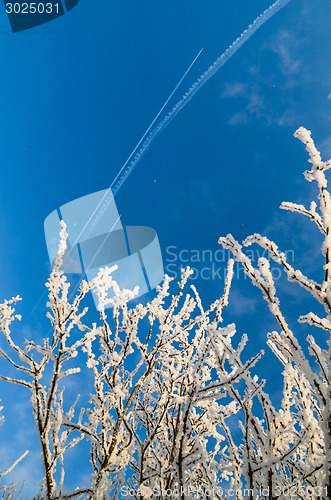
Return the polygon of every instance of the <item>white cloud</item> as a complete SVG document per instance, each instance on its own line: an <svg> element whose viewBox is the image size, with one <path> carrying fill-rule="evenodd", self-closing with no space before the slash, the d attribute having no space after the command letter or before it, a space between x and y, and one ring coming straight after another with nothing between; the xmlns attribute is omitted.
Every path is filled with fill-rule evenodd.
<svg viewBox="0 0 331 500"><path fill-rule="evenodd" d="M289 126L295 126L302 121L301 117L306 107L298 108L297 103L297 96L298 88L302 89L303 81L307 82L310 76L305 66L302 51L303 38L287 30L282 29L273 37L262 43L261 52L256 63L248 68L247 81L232 81L225 83L220 95L222 99L232 99L234 103L228 102L235 111L229 119L229 124L235 126L249 123L254 119L266 121L268 125Z"/></svg>
<svg viewBox="0 0 331 500"><path fill-rule="evenodd" d="M269 45L270 49L276 53L279 57L280 61L280 67L284 75L289 76L299 73L302 64L300 60L295 57L293 48L296 48L299 42L292 34L286 31L281 31L278 36L274 39L272 44Z"/></svg>
<svg viewBox="0 0 331 500"><path fill-rule="evenodd" d="M235 99L240 98L242 103L241 110L234 113L229 120L229 124L233 126L243 125L249 123L252 118L264 119L269 125L276 124L280 126L292 126L298 122L297 115L293 109L275 110L274 103L266 98L261 82L261 84L256 83L249 85L240 84L237 82L233 84L227 83L224 90L221 94L221 98L231 98Z"/></svg>
<svg viewBox="0 0 331 500"><path fill-rule="evenodd" d="M241 111L241 112L236 113L230 118L229 123L229 124L234 126L248 123L249 120L248 115L245 111Z"/></svg>
<svg viewBox="0 0 331 500"><path fill-rule="evenodd" d="M240 82L235 82L233 83L227 83L221 95L222 98L230 97L235 98L241 96L246 93L247 86L244 84Z"/></svg>

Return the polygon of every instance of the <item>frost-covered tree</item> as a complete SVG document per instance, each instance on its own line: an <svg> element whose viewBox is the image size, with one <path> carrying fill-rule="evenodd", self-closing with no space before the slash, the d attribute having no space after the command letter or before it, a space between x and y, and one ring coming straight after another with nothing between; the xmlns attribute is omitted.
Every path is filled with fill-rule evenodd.
<svg viewBox="0 0 331 500"><path fill-rule="evenodd" d="M48 316L53 328L53 336L40 345L28 340L24 348L13 340L10 329L13 319L18 319L13 306L18 297L2 304L0 321L8 347L18 355L19 362L2 349L1 356L23 374L23 378L0 377L4 380L24 386L32 393L31 402L40 442L45 472L38 498L106 498L109 493L111 498L165 496L162 492L179 491L180 498L186 498L188 487L197 492L197 498L205 498L205 490L217 490L220 486L241 488L243 457L231 434L229 420L243 409L249 414L250 399L262 393L262 386L250 377L249 370L260 357L261 352L245 363L240 358L247 339L244 335L236 349L231 345L236 327L221 325L223 308L227 305L233 270L233 261L229 262L227 278L223 296L205 311L195 287L190 293L183 294L191 270L184 270L177 294L171 297L169 293L170 279L166 277L154 300L144 306L139 304L131 310L127 305L137 291L120 290L111 275L114 269L104 268L90 284L83 282L73 302L68 299L69 284L61 269L66 237L64 223L59 253L47 285L49 291ZM90 441L90 456L92 468L91 484L72 492L64 492L65 465L64 457L67 450L85 438ZM72 365L79 351L85 354L94 384L88 408L78 408L78 400L65 412L66 403L62 380L79 372L79 367ZM89 327L82 322L86 309L78 313L80 303L88 290L94 290L99 299L100 322ZM243 381L246 390L243 394L234 385ZM82 333L75 341L74 327ZM110 288L114 297L108 298ZM106 317L109 309L112 318Z"/></svg>
<svg viewBox="0 0 331 500"><path fill-rule="evenodd" d="M325 332L327 349L323 349L312 334L307 337L310 353L315 359L309 359L304 353L299 340L290 328L282 311L268 259L259 258L257 269L243 250L242 246L230 235L219 240L223 247L229 249L242 266L252 281L261 291L280 327L279 333L275 331L268 334L268 344L284 366L284 396L277 429L273 429L273 440L285 450L291 442L296 443L296 452L287 456L277 467L275 484L281 480L284 485L297 486L306 485L312 487L312 498L328 498L331 491L331 391L330 387L331 349L331 226L331 198L327 186L326 172L331 166L331 160L323 162L311 137L311 132L301 127L294 133L306 146L312 167L304 173L306 180L317 182L318 192L318 203L313 200L308 208L300 204L285 202L280 207L304 215L316 224L323 237L322 253L325 261L320 282L316 282L293 267L287 262L285 253L280 251L275 243L266 237L256 234L249 237L243 242L245 248L255 243L268 252L271 258L283 267L289 281L297 283L322 305L325 311L325 317L320 317L312 312L299 317L297 321L317 327ZM314 368L314 362L319 366L319 373ZM317 495L321 487L323 491Z"/></svg>
<svg viewBox="0 0 331 500"><path fill-rule="evenodd" d="M233 273L233 260L229 260L223 295L205 309L196 288L187 284L191 270L183 270L176 294L170 295L171 279L166 276L154 299L146 304L129 305L137 290L120 290L116 282L116 268L104 268L91 283L83 281L75 297L69 298L69 283L61 268L66 249L66 228L63 222L59 252L48 282L48 316L53 332L41 344L29 339L23 346L12 323L20 318L14 309L19 297L4 302L0 307L0 325L7 347L0 348L0 355L19 375L15 377L2 372L0 379L22 386L30 392L32 409L39 438L44 469L44 477L36 497L46 499L170 499L244 499L326 498L330 449L329 407L330 353L323 350L311 335L308 340L322 372L317 374L282 314L267 259L260 259L257 270L231 235L220 240L241 261L247 273L262 291L281 327L280 332L269 334L268 344L284 365L284 387L281 408L276 408L264 388L265 382L258 377L256 364L263 353L258 351L250 360L245 354L246 334L237 341L235 325L223 323L223 310L227 306ZM289 203L284 206L308 215L325 235L323 250L326 260L324 281L321 286L290 267L274 243L257 235L246 240L245 244L257 243L268 249L272 257L284 266L290 280L299 282L325 306L327 318L319 318L311 313L300 319L330 332L329 303L329 202L324 172L329 165L322 163L307 132L299 128L298 135L307 140L314 168L306 174L308 180L317 179L320 190L320 215L314 202L309 209ZM66 491L65 476L69 449L80 446L83 440L89 441L90 482L73 491ZM92 387L88 402L71 399L70 391L64 387L68 377L81 377L82 390L85 382L82 378L82 358L86 362L89 381ZM98 317L91 326L85 318L87 309L83 307L84 296L91 291L98 296Z"/></svg>

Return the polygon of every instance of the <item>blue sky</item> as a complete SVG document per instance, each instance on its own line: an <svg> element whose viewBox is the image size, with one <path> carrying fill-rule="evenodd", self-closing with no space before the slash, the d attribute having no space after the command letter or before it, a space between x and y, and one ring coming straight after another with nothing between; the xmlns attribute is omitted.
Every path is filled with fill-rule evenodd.
<svg viewBox="0 0 331 500"><path fill-rule="evenodd" d="M122 1L101 0L96 3L80 0L79 4L65 16L36 28L15 34L11 32L4 6L0 5L0 58L2 69L1 87L0 154L1 168L0 217L0 300L21 294L20 311L25 319L24 335L46 335L48 326L44 319L45 297L31 315L42 294L50 270L43 230L44 218L57 207L79 197L108 187L168 95L201 48L202 53L173 100L173 105L195 80L270 3L266 0L231 0L200 2L196 0ZM117 205L124 224L149 226L157 230L165 263L169 246L175 247L178 255L181 250L218 250L217 238L230 232L239 240L254 232L269 233L285 249L293 249L296 263L318 272L314 255L320 244L319 236L293 214L279 213L278 207L282 201L304 202L314 191L301 175L307 166L307 156L302 144L292 136L300 124L311 130L325 160L331 156L331 95L330 43L331 5L325 0L292 0L251 38L203 88L155 142L117 195ZM258 348L263 347L264 337L271 323L259 294L246 284L240 285L236 282L233 291L233 302L227 320L237 322L239 331L259 339ZM11 389L2 382L0 387L8 429L17 421L20 431L17 448L32 447L32 467L38 477L38 452L30 432L23 431L26 408L23 399L10 410ZM220 279L195 281L205 302L213 301L223 288ZM299 308L310 304L297 290L287 302L289 314L294 322ZM2 427L3 451L0 461L16 457ZM21 478L32 468L27 465L20 469ZM25 491L32 496L34 476ZM296 227L300 236L294 241L292 227Z"/></svg>

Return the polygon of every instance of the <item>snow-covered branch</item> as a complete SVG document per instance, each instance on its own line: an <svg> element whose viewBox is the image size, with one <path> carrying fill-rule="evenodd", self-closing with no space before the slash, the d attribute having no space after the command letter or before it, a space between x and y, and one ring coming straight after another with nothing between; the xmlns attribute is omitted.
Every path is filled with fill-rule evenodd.
<svg viewBox="0 0 331 500"><path fill-rule="evenodd" d="M324 237L322 251L325 261L323 278L319 284L307 277L299 270L292 267L287 261L285 253L280 251L275 243L264 236L257 234L247 237L242 244L247 247L255 243L268 252L270 258L282 266L290 282L295 282L311 294L313 298L323 305L326 312L326 318L321 318L312 312L299 316L298 320L318 327L329 333L328 350L322 349L311 334L308 338L310 352L315 358L320 368L320 374L316 373L314 364L304 353L299 341L290 328L283 314L267 259L260 258L257 268L245 253L242 246L230 235L220 238L219 242L240 262L253 283L261 290L270 310L281 328L280 332L273 332L268 334L268 345L285 367L284 394L282 409L273 423L273 442L274 456L269 464L274 464L275 457L282 455L277 466L276 483L297 485L298 491L305 483L319 488L323 485L326 495L330 494L331 462L331 391L330 387L331 349L330 333L331 329L331 286L331 237L330 233L331 219L331 198L327 186L327 179L325 173L331 166L331 160L323 162L309 132L301 126L294 135L305 144L310 157L312 168L303 174L309 182L316 181L318 189L319 213L316 201L311 201L309 210L302 205L286 202L280 207L309 217L317 226ZM259 465L252 469L256 472L266 467ZM281 446L280 436L286 437ZM320 498L315 491L312 498ZM289 448L291 442L293 447Z"/></svg>

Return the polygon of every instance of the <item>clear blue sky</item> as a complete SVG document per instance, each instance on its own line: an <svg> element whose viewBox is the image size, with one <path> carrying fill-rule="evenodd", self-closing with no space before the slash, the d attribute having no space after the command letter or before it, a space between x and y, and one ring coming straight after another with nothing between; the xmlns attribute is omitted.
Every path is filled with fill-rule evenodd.
<svg viewBox="0 0 331 500"><path fill-rule="evenodd" d="M81 0L69 14L26 32L12 34L3 3L0 7L1 114L0 138L1 183L0 188L0 300L19 294L24 298L20 307L26 336L47 334L47 323L43 320L45 298L26 322L43 291L50 270L43 231L44 218L55 208L76 198L108 187L129 154L180 77L202 47L203 52L174 99L173 105L194 81L269 4L269 0L210 0L206 2L194 0L90 1ZM297 265L308 266L315 262L310 246L318 249L319 237L293 215L279 212L278 207L282 201L302 202L313 192L301 174L307 167L307 156L301 143L292 136L300 124L311 130L324 159L331 157L331 91L330 42L331 4L326 0L292 0L250 39L199 93L156 141L118 194L117 203L124 224L149 226L157 230L166 267L170 245L175 253L218 249L217 238L230 232L239 240L253 232L270 233L284 249L293 249ZM28 447L32 447L31 462L19 470L20 476L29 475L26 492L29 497L35 491L39 456L30 433L23 430L26 413L24 400L16 400L14 409L9 408L12 397L7 386L2 382L0 388L8 427L0 429L0 441L4 441L1 467ZM270 322L262 302L252 288L235 283L228 320L237 322L240 333L247 331L254 340L250 353L262 347ZM197 279L195 283L206 302L214 300L223 287L218 277L213 280ZM289 313L295 319L298 301L304 307L306 303L300 294L287 301ZM11 448L7 430L17 424L20 430L16 449ZM293 242L291 224L300 232L299 238Z"/></svg>

